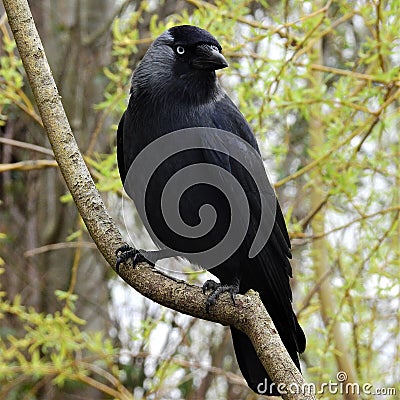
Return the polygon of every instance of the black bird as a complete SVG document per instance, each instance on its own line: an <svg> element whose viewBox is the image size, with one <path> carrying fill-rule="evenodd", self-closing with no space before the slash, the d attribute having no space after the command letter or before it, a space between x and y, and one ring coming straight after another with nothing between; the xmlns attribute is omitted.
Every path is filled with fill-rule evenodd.
<svg viewBox="0 0 400 400"><path fill-rule="evenodd" d="M207 301L207 308L213 305L221 292L228 291L232 296L253 289L260 293L262 301L271 317L288 352L296 365L300 369L298 354L305 350L306 340L292 308L292 295L289 282L292 272L289 261L291 257L290 242L282 212L276 198L276 216L268 241L256 257L249 258L249 248L260 223L261 195L254 193L255 185L251 177L234 159L219 152L200 149L191 149L174 155L156 169L146 189L146 208L148 223L158 241L182 254L192 262L207 268L193 254L215 245L221 239L231 220L229 204L221 192L209 185L200 182L184 192L179 201L179 211L186 224L195 226L200 223L199 210L203 204L210 204L216 209L217 217L214 227L210 233L196 240L179 236L170 230L164 221L160 204L162 189L173 174L190 164L209 163L219 166L234 175L244 189L250 205L251 216L246 237L235 253L219 265L209 270L221 281L221 285L207 280L202 290L213 290ZM170 28L154 41L133 74L129 104L119 124L117 136L117 150L119 173L124 184L130 167L139 153L155 140L170 132L186 128L199 127L215 128L230 132L245 141L259 153L257 142L249 125L238 109L218 83L215 71L228 66L219 43L209 32L194 26L184 25ZM263 394L276 395L277 391L269 386L271 382L248 337L243 333L231 327L234 347L240 369L249 386L256 392ZM135 255L135 251L125 247L120 253L118 264ZM266 174L265 183L269 185Z"/></svg>

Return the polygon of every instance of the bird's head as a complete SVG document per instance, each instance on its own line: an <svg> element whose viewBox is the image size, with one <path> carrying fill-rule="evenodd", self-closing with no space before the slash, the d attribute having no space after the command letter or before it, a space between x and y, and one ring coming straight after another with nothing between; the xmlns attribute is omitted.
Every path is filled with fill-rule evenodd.
<svg viewBox="0 0 400 400"><path fill-rule="evenodd" d="M132 80L133 91L136 87L148 91L173 95L177 98L190 97L208 97L217 86L215 71L227 67L228 63L221 53L222 49L218 41L207 31L195 26L183 25L173 27L162 34L153 42L134 73Z"/></svg>
<svg viewBox="0 0 400 400"><path fill-rule="evenodd" d="M169 43L169 47L174 51L174 70L177 75L184 74L193 71L213 71L227 67L228 63L221 53L222 49L219 43L208 31L194 26L185 25L171 28L165 33L161 37L165 35Z"/></svg>

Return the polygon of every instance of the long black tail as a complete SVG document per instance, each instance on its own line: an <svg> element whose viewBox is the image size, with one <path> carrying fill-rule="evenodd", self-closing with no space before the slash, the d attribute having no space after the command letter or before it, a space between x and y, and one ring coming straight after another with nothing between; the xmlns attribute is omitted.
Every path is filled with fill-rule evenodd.
<svg viewBox="0 0 400 400"><path fill-rule="evenodd" d="M247 383L252 390L259 394L271 396L280 396L275 386L262 365L250 340L247 335L233 327L231 327L231 331L234 349L239 367ZM293 317L295 320L295 334L296 340L294 344L292 339L288 344L287 335L280 335L282 340L292 359L300 371L300 365L298 357L298 352L300 353L305 350L306 341L304 333L298 323L295 315L293 313ZM291 339L294 337L290 334ZM283 338L282 336L287 336Z"/></svg>

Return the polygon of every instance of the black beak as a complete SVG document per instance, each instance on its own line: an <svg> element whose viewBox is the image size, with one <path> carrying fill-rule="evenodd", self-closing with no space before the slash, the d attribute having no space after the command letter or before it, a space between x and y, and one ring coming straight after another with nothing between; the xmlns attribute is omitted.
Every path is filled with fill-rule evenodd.
<svg viewBox="0 0 400 400"><path fill-rule="evenodd" d="M208 45L202 45L197 47L196 51L196 55L192 62L192 66L197 69L212 71L228 67L228 64L224 56L215 48Z"/></svg>

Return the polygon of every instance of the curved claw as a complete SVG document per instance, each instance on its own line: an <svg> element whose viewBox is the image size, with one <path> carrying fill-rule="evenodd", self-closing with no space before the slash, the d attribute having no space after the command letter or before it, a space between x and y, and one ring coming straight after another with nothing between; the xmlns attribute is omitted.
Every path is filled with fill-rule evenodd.
<svg viewBox="0 0 400 400"><path fill-rule="evenodd" d="M116 250L117 261L116 262L116 266L115 268L117 273L119 273L119 268L121 264L126 262L130 259L134 265L135 266L139 263L146 261L146 258L141 254L140 250L135 249L130 246L126 244L122 246Z"/></svg>
<svg viewBox="0 0 400 400"><path fill-rule="evenodd" d="M235 292L237 291L230 291L229 294L230 292L231 299L234 306L236 306L236 296L238 292L239 291Z"/></svg>
<svg viewBox="0 0 400 400"><path fill-rule="evenodd" d="M212 299L210 299L211 296L207 298L206 303L206 312L208 315L210 311L210 307L215 304L216 300Z"/></svg>
<svg viewBox="0 0 400 400"><path fill-rule="evenodd" d="M124 245L120 247L115 251L115 254L118 258L120 255L120 253L123 253L129 250L133 250L133 248L127 244L124 244Z"/></svg>
<svg viewBox="0 0 400 400"><path fill-rule="evenodd" d="M217 300L222 293L227 292L229 293L233 303L236 307L236 303L235 298L237 293L239 293L239 286L238 284L230 285L225 285L217 284L216 282L212 281L206 281L205 285L208 282L212 282L216 285L218 285L218 286L211 294L207 299L206 302L206 312L209 313L210 307L215 304ZM204 290L204 284L203 286L203 292Z"/></svg>
<svg viewBox="0 0 400 400"><path fill-rule="evenodd" d="M218 289L221 285L221 284L216 282L212 280L209 280L205 281L202 287L203 294L207 293L206 292L206 291L210 290L214 291Z"/></svg>

